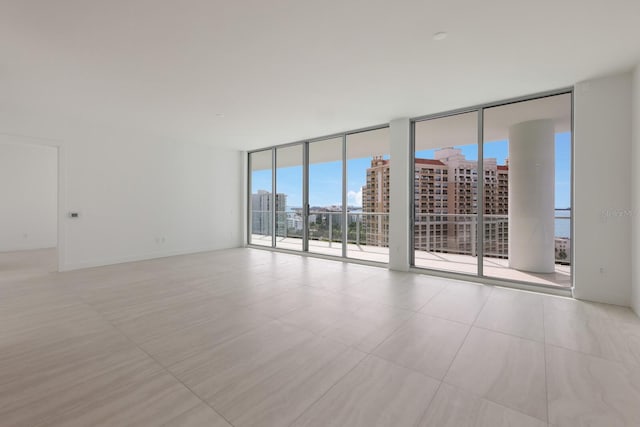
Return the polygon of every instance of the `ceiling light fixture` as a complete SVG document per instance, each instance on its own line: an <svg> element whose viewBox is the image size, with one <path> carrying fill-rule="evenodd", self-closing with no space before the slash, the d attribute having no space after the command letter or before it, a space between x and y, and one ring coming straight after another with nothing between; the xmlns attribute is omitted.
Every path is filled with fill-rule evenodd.
<svg viewBox="0 0 640 427"><path fill-rule="evenodd" d="M446 36L448 35L447 32L441 31L433 34L433 40L439 41L443 40L448 37Z"/></svg>
<svg viewBox="0 0 640 427"><path fill-rule="evenodd" d="M225 115L222 113L218 113L214 115L219 118L223 118Z"/></svg>

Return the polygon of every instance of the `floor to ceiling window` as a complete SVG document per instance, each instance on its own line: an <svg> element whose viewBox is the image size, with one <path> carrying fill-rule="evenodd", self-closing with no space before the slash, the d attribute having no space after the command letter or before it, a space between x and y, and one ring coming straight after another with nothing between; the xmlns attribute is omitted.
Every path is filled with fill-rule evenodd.
<svg viewBox="0 0 640 427"><path fill-rule="evenodd" d="M273 246L273 200L272 149L250 153L249 157L250 179L250 185L251 193L249 199L249 243L254 245L269 246Z"/></svg>
<svg viewBox="0 0 640 427"><path fill-rule="evenodd" d="M309 162L308 166L309 182L308 236L308 251L325 255L342 256L343 250L343 136L309 143Z"/></svg>
<svg viewBox="0 0 640 427"><path fill-rule="evenodd" d="M566 287L571 285L570 231L571 203L571 94L560 95L519 102L485 109L483 146L485 178L484 199L484 244L483 272L485 276Z"/></svg>
<svg viewBox="0 0 640 427"><path fill-rule="evenodd" d="M357 259L374 262L388 263L389 205L389 129L385 126L358 131L349 132L321 139L282 146L250 153L250 224L249 243L286 250L305 251L316 254Z"/></svg>
<svg viewBox="0 0 640 427"><path fill-rule="evenodd" d="M477 274L477 248L476 239L478 204L477 194L478 154L478 123L477 112L470 112L423 121L415 123L414 188L414 266L467 274Z"/></svg>
<svg viewBox="0 0 640 427"><path fill-rule="evenodd" d="M389 155L390 143L389 127L369 131L350 134L346 136L347 166L347 224L348 232L347 257L388 263L389 255L389 227L390 163Z"/></svg>
<svg viewBox="0 0 640 427"><path fill-rule="evenodd" d="M417 267L548 286L571 287L571 128L572 100L571 93L561 93L525 100L471 109L467 112L414 120L414 182L413 265Z"/></svg>
<svg viewBox="0 0 640 427"><path fill-rule="evenodd" d="M572 93L564 91L456 111L412 120L412 157L409 162L412 173L411 266L428 270L545 286L570 287L572 256L571 216ZM249 216L249 244L382 263L389 263L392 158L389 126L380 126L251 152L249 156L250 185Z"/></svg>
<svg viewBox="0 0 640 427"><path fill-rule="evenodd" d="M280 147L275 148L276 160L276 190L276 204L275 208L276 218L276 233L275 245L279 248L297 250L303 250L304 224L302 212L304 200L303 183L303 147L302 143L290 146Z"/></svg>

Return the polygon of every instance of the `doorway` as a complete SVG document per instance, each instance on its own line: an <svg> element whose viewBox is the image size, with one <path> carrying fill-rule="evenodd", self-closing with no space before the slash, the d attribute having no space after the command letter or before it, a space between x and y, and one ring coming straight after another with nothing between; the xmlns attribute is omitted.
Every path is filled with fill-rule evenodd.
<svg viewBox="0 0 640 427"><path fill-rule="evenodd" d="M57 147L43 144L25 143L24 138L5 136L0 140L0 196L3 200L0 204L0 282L18 282L42 276L58 270L58 181L59 155Z"/></svg>

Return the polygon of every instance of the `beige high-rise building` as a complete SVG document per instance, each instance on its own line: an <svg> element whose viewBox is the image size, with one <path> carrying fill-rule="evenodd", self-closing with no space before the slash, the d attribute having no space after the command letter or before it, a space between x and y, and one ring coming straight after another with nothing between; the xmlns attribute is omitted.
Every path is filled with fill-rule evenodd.
<svg viewBox="0 0 640 427"><path fill-rule="evenodd" d="M389 160L385 160L380 156L373 156L371 163L371 167L367 169L366 178L366 184L362 189L362 201L364 217L363 221L366 232L365 242L367 245L388 247L389 215L389 195L390 189Z"/></svg>
<svg viewBox="0 0 640 427"><path fill-rule="evenodd" d="M477 161L466 159L461 150L456 148L443 148L435 152L434 159L415 159L414 191L415 211L415 249L436 252L446 252L476 255L476 220L478 204L478 166ZM486 158L484 162L484 208L485 212L484 223L484 249L487 256L507 257L508 225L506 218L508 214L508 160L506 165L498 165L495 158ZM366 244L378 246L388 246L388 215L375 215L389 213L389 160L385 160L380 157L374 157L368 170L366 184L363 188L363 209L367 233Z"/></svg>

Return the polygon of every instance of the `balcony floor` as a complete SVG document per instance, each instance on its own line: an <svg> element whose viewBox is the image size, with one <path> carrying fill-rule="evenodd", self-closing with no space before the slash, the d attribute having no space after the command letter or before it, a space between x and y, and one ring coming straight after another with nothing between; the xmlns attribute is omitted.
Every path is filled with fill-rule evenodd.
<svg viewBox="0 0 640 427"><path fill-rule="evenodd" d="M548 286L556 286L566 288L571 287L571 266L556 264L554 273L543 274L527 272L509 268L507 259L493 258L485 258L483 268L485 276L499 279L533 283ZM415 251L415 266L421 268L473 275L477 273L477 257L459 254L429 252L425 251ZM389 256L388 248L363 245L347 244L347 258L376 262L388 263ZM342 256L342 245L338 243L331 243L324 241L310 240L309 245L309 252L317 254L335 256ZM276 241L276 247L280 249L295 250L300 251L302 247L301 238L286 238L278 237ZM252 244L266 246L271 246L271 238L259 235L252 235Z"/></svg>

